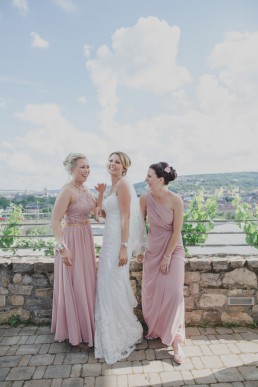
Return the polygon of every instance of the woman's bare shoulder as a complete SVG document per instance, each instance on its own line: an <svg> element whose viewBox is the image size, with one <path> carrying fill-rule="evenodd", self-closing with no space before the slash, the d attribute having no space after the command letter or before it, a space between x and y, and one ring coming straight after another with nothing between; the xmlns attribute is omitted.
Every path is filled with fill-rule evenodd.
<svg viewBox="0 0 258 387"><path fill-rule="evenodd" d="M168 190L168 194L170 199L174 204L178 204L179 205L183 204L183 200L181 196L173 192L169 191Z"/></svg>

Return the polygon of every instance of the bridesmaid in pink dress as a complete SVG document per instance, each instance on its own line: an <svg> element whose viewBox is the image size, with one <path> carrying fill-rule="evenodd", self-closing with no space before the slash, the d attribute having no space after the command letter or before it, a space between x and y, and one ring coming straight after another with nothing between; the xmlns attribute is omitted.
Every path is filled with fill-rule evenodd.
<svg viewBox="0 0 258 387"><path fill-rule="evenodd" d="M54 287L51 332L55 333L55 340L60 342L68 339L71 345L75 346L83 342L88 344L88 346L93 346L94 332L94 311L96 280L96 264L94 244L89 218L91 213L95 213L97 219L102 202L105 184L98 184L96 188L99 193L98 202L95 199L92 194L83 184L87 179L90 169L86 156L80 153L70 153L66 158L64 162L65 167L71 176L71 181L62 188L56 200L52 214L52 226L54 235L57 241L54 266Z"/></svg>
<svg viewBox="0 0 258 387"><path fill-rule="evenodd" d="M149 223L148 242L148 246L144 255L137 255L138 262L143 261L142 302L143 315L148 328L147 339L153 339L159 337L164 344L168 346L172 346L174 350L174 359L178 364L182 364L185 356L179 343L185 343L184 300L183 292L184 286L184 260L185 254L181 236L181 232L183 221L183 203L181 197L172 192L167 189L169 182L174 180L177 176L176 171L165 162L152 164L149 168L146 180L149 186L149 191L140 198L140 204L145 220L147 217Z"/></svg>

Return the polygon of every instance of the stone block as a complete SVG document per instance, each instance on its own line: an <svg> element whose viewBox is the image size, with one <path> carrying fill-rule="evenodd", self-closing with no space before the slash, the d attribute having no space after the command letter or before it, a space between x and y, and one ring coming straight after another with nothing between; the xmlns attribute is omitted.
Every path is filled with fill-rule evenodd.
<svg viewBox="0 0 258 387"><path fill-rule="evenodd" d="M27 285L31 284L33 280L31 276L25 275L24 275L22 279L22 283L25 285Z"/></svg>
<svg viewBox="0 0 258 387"><path fill-rule="evenodd" d="M223 323L236 324L243 325L250 324L253 322L253 318L246 313L242 312L238 313L232 313L222 312L221 316L221 320Z"/></svg>
<svg viewBox="0 0 258 387"><path fill-rule="evenodd" d="M194 282L199 282L200 280L200 273L198 272L186 272L185 275L185 284L188 285Z"/></svg>
<svg viewBox="0 0 258 387"><path fill-rule="evenodd" d="M201 308L206 309L221 308L226 304L226 300L227 300L226 296L222 294L203 294L200 299L199 303Z"/></svg>
<svg viewBox="0 0 258 387"><path fill-rule="evenodd" d="M257 290L257 278L254 272L251 271L246 268L238 268L240 269L235 269L231 272L227 272L224 277L223 280L223 284L225 287L229 287L250 288L256 288Z"/></svg>
<svg viewBox="0 0 258 387"><path fill-rule="evenodd" d="M0 307L4 307L6 304L6 296L4 295L0 295Z"/></svg>
<svg viewBox="0 0 258 387"><path fill-rule="evenodd" d="M20 283L22 279L22 275L20 273L16 273L13 278L13 283L15 284Z"/></svg>
<svg viewBox="0 0 258 387"><path fill-rule="evenodd" d="M46 273L52 273L54 270L54 259L52 258L46 257L46 262L44 259L44 262L36 262L34 265L34 273L39 273L37 274ZM49 261L50 259L50 263Z"/></svg>
<svg viewBox="0 0 258 387"><path fill-rule="evenodd" d="M10 298L11 304L15 306L20 306L24 305L24 297L20 295L12 295Z"/></svg>
<svg viewBox="0 0 258 387"><path fill-rule="evenodd" d="M220 275L221 274L213 273L202 273L201 275L200 286L203 287L217 287L221 286L222 280L221 282Z"/></svg>
<svg viewBox="0 0 258 387"><path fill-rule="evenodd" d="M13 273L33 273L34 269L33 264L32 262L13 262Z"/></svg>
<svg viewBox="0 0 258 387"><path fill-rule="evenodd" d="M25 295L31 295L33 287L34 286L19 285L15 284L17 285L10 284L8 288L9 290L12 294Z"/></svg>
<svg viewBox="0 0 258 387"><path fill-rule="evenodd" d="M51 288L41 288L39 289L35 289L35 296L41 298L45 298L49 299L50 297L52 300L53 293L53 289Z"/></svg>
<svg viewBox="0 0 258 387"><path fill-rule="evenodd" d="M229 265L229 261L228 258L214 258L212 264L213 270L216 271L222 271L227 270Z"/></svg>
<svg viewBox="0 0 258 387"><path fill-rule="evenodd" d="M190 267L192 270L209 271L211 268L211 262L209 260L200 258L192 258L190 261Z"/></svg>

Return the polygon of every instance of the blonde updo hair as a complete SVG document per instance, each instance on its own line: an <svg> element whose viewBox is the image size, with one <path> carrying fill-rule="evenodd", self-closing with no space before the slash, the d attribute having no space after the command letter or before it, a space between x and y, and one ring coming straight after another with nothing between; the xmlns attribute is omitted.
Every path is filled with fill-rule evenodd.
<svg viewBox="0 0 258 387"><path fill-rule="evenodd" d="M123 176L126 175L128 169L131 165L131 161L129 157L126 153L119 151L115 151L117 152L113 152L109 155L108 159L110 159L111 156L115 154L116 155L118 156L120 160L123 167L123 172L122 174Z"/></svg>
<svg viewBox="0 0 258 387"><path fill-rule="evenodd" d="M77 165L77 161L80 159L86 159L86 156L84 154L80 153L69 153L66 157L64 161L63 160L63 165L64 165L66 170L67 170L70 174L72 170Z"/></svg>

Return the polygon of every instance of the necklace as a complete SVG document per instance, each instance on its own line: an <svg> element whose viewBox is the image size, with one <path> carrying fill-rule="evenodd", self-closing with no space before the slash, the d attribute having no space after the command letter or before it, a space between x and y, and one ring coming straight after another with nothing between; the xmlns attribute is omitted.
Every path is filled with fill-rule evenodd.
<svg viewBox="0 0 258 387"><path fill-rule="evenodd" d="M79 191L84 190L86 189L82 186L84 185L80 186L78 185L73 182L72 181L72 185L74 185L77 189L78 187Z"/></svg>

